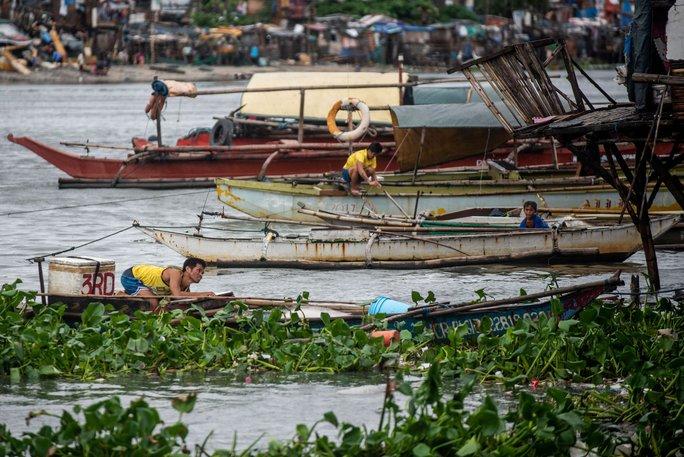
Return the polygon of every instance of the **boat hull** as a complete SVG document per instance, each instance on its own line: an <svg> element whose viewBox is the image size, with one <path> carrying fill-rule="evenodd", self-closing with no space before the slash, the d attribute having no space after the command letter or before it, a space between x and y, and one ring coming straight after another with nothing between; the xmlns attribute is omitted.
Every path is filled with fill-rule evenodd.
<svg viewBox="0 0 684 457"><path fill-rule="evenodd" d="M447 341L451 330L456 329L461 326L465 326L464 338L473 338L484 332L483 322L487 317L491 322L489 333L493 335L500 335L504 333L522 319L536 321L542 318L558 318L562 320L570 319L602 294L616 287L602 285L583 289L560 296L557 304L560 314L554 313L551 299L535 303L506 306L490 310L476 310L456 313L432 312L426 312L416 316L387 323L389 329L401 330L405 329L413 332L416 325L423 325L433 331L435 340L442 341ZM342 317L349 325L358 325L362 323L362 317ZM323 327L323 320L314 318L308 320L313 329Z"/></svg>
<svg viewBox="0 0 684 457"><path fill-rule="evenodd" d="M631 223L618 226L610 226L555 230L519 230L507 232L484 233L450 236L430 236L418 237L371 233L363 230L329 231L314 232L308 237L274 237L271 232L261 239L220 238L194 235L138 226L144 233L186 257L197 257L221 267L275 267L315 269L383 268L387 269L432 268L460 265L521 262L566 263L597 260L623 261L641 247L641 238L636 228ZM650 224L654 238L670 229L677 221L676 217L655 219Z"/></svg>
<svg viewBox="0 0 684 457"><path fill-rule="evenodd" d="M538 302L518 303L516 298L500 300L498 305L488 301L476 304L480 309L462 310L463 305L452 307L447 306L409 309L410 313L400 316L389 316L386 320L389 329L416 331L416 326L423 325L432 330L436 340L448 340L451 330L464 326L465 332L461 333L462 338L474 337L485 332L495 335L503 334L520 320L525 319L534 321L543 318L570 319L600 295L612 290L618 285L623 285L618 273L606 280L573 287L562 293L559 289L555 302L548 297ZM311 301L302 305L290 298L233 297L230 293L223 297L195 299L172 300L165 309L181 309L194 312L193 308L202 308L207 315L220 311L229 303L238 301L250 308L272 309L277 308L285 310L284 316L295 312L314 329L321 329L325 324L322 314L326 313L331 319L341 319L354 327L367 322L366 306L356 303L335 301L329 302ZM104 303L121 312L132 315L138 310L148 310L153 307L146 299L130 296L71 296L48 296L50 305L66 304L63 317L68 322L79 322L91 303ZM225 323L230 326L236 322L229 318ZM488 327L484 325L485 318L491 320Z"/></svg>
<svg viewBox="0 0 684 457"><path fill-rule="evenodd" d="M225 153L193 153L165 154L154 160L132 162L126 165L124 160L86 156L82 156L59 150L28 137L16 137L9 135L9 140L30 150L73 178L97 180L107 180L176 179L257 176L271 152ZM278 156L269 163L268 170L269 175L283 175L325 172L340 169L348 154L344 151L327 151L323 153L295 152ZM380 160L382 166L388 164Z"/></svg>
<svg viewBox="0 0 684 457"><path fill-rule="evenodd" d="M587 185L585 180L548 186L532 186L528 183L512 181L498 185L476 184L445 186L385 186L380 190L370 189L364 197L352 196L338 190L322 189L317 186L308 186L279 182L242 181L226 179L217 179L217 198L225 204L241 212L257 218L275 218L311 222L321 222L316 216L299 212L300 203L309 209L335 213L356 214L370 210L377 214L428 214L435 216L474 207L500 208L505 207L522 207L525 200L542 201L543 206L559 208L609 208L621 200L617 191L607 184ZM651 210L682 210L668 191L660 191L653 204ZM393 198L388 198L382 191L387 191Z"/></svg>

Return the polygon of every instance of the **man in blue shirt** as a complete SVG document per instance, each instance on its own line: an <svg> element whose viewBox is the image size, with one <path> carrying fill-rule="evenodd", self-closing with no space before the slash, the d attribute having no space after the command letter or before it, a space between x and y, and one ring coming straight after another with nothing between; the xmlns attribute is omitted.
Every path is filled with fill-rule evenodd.
<svg viewBox="0 0 684 457"><path fill-rule="evenodd" d="M549 227L547 223L537 214L537 206L536 202L532 201L526 201L524 204L524 210L525 218L521 222L519 228L523 229L528 228L543 228L548 229Z"/></svg>

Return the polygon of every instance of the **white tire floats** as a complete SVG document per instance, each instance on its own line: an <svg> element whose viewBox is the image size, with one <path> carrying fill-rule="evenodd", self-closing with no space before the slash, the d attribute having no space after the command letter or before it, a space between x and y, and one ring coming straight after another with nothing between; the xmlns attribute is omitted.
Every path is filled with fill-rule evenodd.
<svg viewBox="0 0 684 457"><path fill-rule="evenodd" d="M370 124L370 111L368 106L363 102L356 98L349 98L347 101L339 100L332 106L327 116L327 124L329 132L339 141L355 141L362 137L368 129ZM362 119L355 129L348 131L341 131L338 127L336 121L336 117L339 111L343 108L347 110L358 110Z"/></svg>

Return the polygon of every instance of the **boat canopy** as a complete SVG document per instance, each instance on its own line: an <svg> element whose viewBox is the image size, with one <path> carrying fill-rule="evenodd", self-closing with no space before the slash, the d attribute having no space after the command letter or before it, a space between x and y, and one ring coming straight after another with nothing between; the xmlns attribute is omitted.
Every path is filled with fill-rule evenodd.
<svg viewBox="0 0 684 457"><path fill-rule="evenodd" d="M485 151L490 151L509 140L511 136L483 103L471 103L469 104L443 104L394 106L390 108L394 129L395 142L398 146L397 160L400 171L405 171L437 165L475 155L484 156ZM515 122L513 116L501 105L501 112L511 122Z"/></svg>
<svg viewBox="0 0 684 457"><path fill-rule="evenodd" d="M394 126L402 129L413 128L480 128L503 129L502 125L491 112L484 103L470 103L457 105L451 104L409 105L389 107L395 120ZM516 123L515 119L502 103L496 103L497 107L510 123Z"/></svg>
<svg viewBox="0 0 684 457"><path fill-rule="evenodd" d="M425 104L460 104L481 102L479 95L469 86L444 86L423 85L410 88L412 100L406 104L420 105ZM496 99L497 97L493 89L486 86L484 89L490 99Z"/></svg>
<svg viewBox="0 0 684 457"><path fill-rule="evenodd" d="M350 86L368 84L399 84L399 76L397 72L382 73L376 72L275 72L271 73L257 73L252 76L247 87L249 89L280 87L340 86ZM363 88L307 90L305 94L304 117L308 119L325 120L332 106L336 101L351 97L360 99L369 106L396 105L400 104L400 91L398 87L384 87L380 88ZM242 95L241 104L245 107L241 110L243 114L268 117L299 118L300 96L299 90L293 91L265 92L247 92ZM371 123L389 125L391 121L390 115L385 109L372 112ZM337 116L338 121L347 121L347 111L340 111ZM407 82L408 76L405 72L402 76L403 82Z"/></svg>

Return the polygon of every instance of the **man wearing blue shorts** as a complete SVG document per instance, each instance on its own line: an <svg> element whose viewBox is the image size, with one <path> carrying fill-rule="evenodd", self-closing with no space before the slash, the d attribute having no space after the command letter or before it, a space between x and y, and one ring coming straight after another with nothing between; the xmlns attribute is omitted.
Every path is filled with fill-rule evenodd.
<svg viewBox="0 0 684 457"><path fill-rule="evenodd" d="M368 148L356 151L349 156L342 170L342 178L350 187L350 193L353 195L361 195L360 186L362 180L375 187L381 187L376 175L377 162L376 157L383 152L382 144L373 141Z"/></svg>

